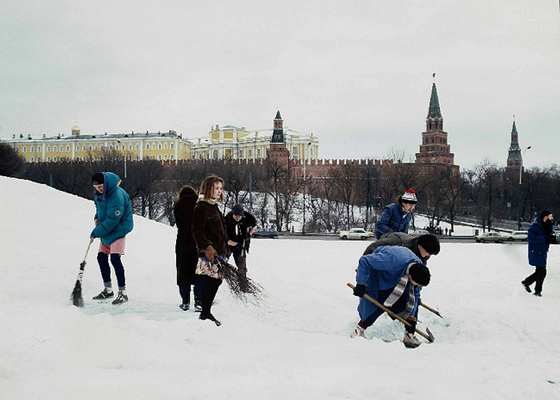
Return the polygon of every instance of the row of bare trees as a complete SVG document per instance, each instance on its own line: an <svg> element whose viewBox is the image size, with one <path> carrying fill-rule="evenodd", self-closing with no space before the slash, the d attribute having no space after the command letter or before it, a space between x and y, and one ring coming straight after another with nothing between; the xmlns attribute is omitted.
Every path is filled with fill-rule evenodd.
<svg viewBox="0 0 560 400"><path fill-rule="evenodd" d="M115 150L92 155L90 162L29 163L21 176L87 198L93 198L90 176L97 171L113 171L123 179L123 186L132 198L136 214L174 225L173 207L178 190L186 183L196 188L209 173L220 175L225 180L226 208L240 202L250 208L261 226L274 226L280 231L301 230L303 203L305 199L305 232L335 232L343 228L359 226L372 230L383 207L391 202L407 188L415 188L419 200L416 211L429 216L431 226L438 226L442 220L450 221L452 228L456 221L469 217L486 229L494 228L497 221L510 221L514 226L517 220L530 221L542 207L560 211L560 171L556 165L545 169L535 168L522 172L523 184L519 186L519 169L511 171L486 161L469 170L465 170L458 174L451 169L439 167L428 173L413 163L397 163L390 165L379 165L351 163L326 168L320 176L312 176L308 174L304 185L301 168L264 159L261 163L247 164L230 160L195 162L184 161L168 164L153 160L125 163L122 154Z"/></svg>

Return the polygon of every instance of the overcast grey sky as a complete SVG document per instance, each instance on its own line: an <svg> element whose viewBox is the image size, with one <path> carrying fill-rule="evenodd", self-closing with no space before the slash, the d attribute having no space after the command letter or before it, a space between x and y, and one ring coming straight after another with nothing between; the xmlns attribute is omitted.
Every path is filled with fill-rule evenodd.
<svg viewBox="0 0 560 400"><path fill-rule="evenodd" d="M560 161L557 155L560 148L560 24L558 0L480 0L474 1L424 0L304 1L228 1L60 0L4 1L0 9L0 135L5 138L22 133L34 136L68 134L76 122L84 133L175 130L190 138L206 136L212 125L234 125L254 129L270 129L277 109L281 111L285 127L319 136L321 158L382 158L399 150L411 157L418 151L425 125L434 71L444 123L456 164L469 169L487 158L501 166L506 163L514 113L521 147L533 146L524 156L526 167L545 167Z"/></svg>

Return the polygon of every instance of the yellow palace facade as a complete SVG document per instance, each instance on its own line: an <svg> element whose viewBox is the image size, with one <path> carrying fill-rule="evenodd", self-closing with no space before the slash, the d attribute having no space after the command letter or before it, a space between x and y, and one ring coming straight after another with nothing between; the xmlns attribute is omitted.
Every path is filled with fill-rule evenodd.
<svg viewBox="0 0 560 400"><path fill-rule="evenodd" d="M174 131L162 132L145 132L91 134L84 135L78 126L73 127L69 136L59 135L51 137L33 138L31 135L16 137L4 141L15 149L28 163L53 162L88 161L108 154L124 156L130 161L153 160L164 161L187 160L218 160L231 159L252 162L266 158L270 145L273 129L251 131L230 125L223 126L215 125L210 130L208 136L194 139L188 139ZM288 129L284 129L284 138L287 148L290 152L290 158L304 160L317 160L319 141L313 134L304 134Z"/></svg>
<svg viewBox="0 0 560 400"><path fill-rule="evenodd" d="M13 146L20 155L24 157L27 162L53 162L86 161L96 158L107 152L124 155L131 161L135 161L152 159L161 161L186 159L190 153L190 143L172 131L165 133L138 133L134 132L123 134L82 135L79 127L75 126L72 130L72 136L59 135L55 137L44 137L40 139L34 139L30 135L5 141Z"/></svg>

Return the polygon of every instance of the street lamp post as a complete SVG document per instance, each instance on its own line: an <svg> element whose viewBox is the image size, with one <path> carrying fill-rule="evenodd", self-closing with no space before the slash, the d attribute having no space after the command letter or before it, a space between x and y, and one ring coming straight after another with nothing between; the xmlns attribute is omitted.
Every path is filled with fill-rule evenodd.
<svg viewBox="0 0 560 400"><path fill-rule="evenodd" d="M521 214L522 192L522 182L523 160L523 156L525 152L526 151L531 149L531 146L526 147L522 152L521 159L519 173L518 197L517 217L518 221L518 226L517 230L521 230Z"/></svg>
<svg viewBox="0 0 560 400"><path fill-rule="evenodd" d="M305 226L306 218L305 220L306 200L306 159L307 149L311 144L311 142L307 142L307 148L304 143L304 147L303 168L303 220L302 231L302 235L305 235Z"/></svg>
<svg viewBox="0 0 560 400"><path fill-rule="evenodd" d="M118 143L123 145L123 149L124 167L124 171L123 188L127 187L126 186L127 172L127 158L125 146L127 146L119 140L117 140Z"/></svg>

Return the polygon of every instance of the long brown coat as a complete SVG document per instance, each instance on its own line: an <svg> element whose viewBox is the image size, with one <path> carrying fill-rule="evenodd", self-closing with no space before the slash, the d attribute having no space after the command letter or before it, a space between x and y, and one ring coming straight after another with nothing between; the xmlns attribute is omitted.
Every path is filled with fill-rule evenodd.
<svg viewBox="0 0 560 400"><path fill-rule="evenodd" d="M193 219L191 232L197 246L199 256L204 256L206 248L210 245L215 249L218 255L223 255L229 252L227 241L228 241L224 217L220 211L217 204L211 204L203 200L199 200L196 205L193 212Z"/></svg>

